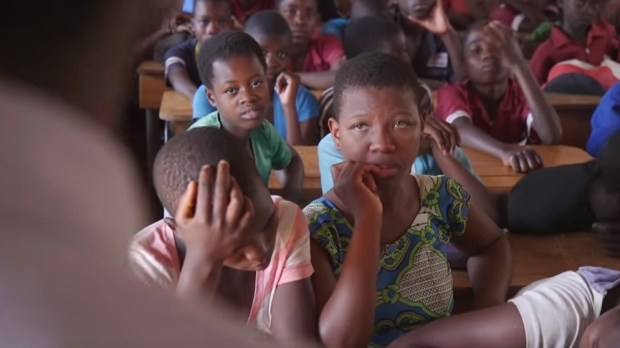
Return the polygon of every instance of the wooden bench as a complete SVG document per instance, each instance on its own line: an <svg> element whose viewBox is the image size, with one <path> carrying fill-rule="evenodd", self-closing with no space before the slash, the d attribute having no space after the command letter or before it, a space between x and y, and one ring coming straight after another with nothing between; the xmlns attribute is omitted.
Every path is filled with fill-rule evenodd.
<svg viewBox="0 0 620 348"><path fill-rule="evenodd" d="M606 256L602 247L595 233L591 232L577 232L554 235L524 235L509 233L507 235L512 251L513 267L512 279L510 283L509 297L513 296L523 287L535 281L550 277L566 271L575 270L582 266L595 266L611 268L620 270L620 259L613 258ZM455 301L460 312L467 310L473 295L468 276L465 271L453 270Z"/></svg>

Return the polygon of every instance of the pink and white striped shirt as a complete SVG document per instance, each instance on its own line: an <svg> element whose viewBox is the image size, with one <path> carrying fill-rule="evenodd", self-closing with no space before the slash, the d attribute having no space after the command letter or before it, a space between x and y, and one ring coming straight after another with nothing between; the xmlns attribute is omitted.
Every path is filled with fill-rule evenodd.
<svg viewBox="0 0 620 348"><path fill-rule="evenodd" d="M272 196L279 218L279 222L274 249L269 266L265 270L257 271L253 301L247 323L250 326L254 326L263 331L270 332L271 322L271 307L277 286L310 277L314 271L310 261L310 250L308 226L303 214L297 205L276 196ZM181 272L179 258L174 239L174 232L164 221L160 220L140 231L134 238L130 247L130 260L137 273L143 280L173 289L175 288Z"/></svg>

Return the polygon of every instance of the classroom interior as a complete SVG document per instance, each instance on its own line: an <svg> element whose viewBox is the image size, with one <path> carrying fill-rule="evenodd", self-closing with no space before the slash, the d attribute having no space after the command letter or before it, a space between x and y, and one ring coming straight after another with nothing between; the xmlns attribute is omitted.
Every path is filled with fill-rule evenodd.
<svg viewBox="0 0 620 348"><path fill-rule="evenodd" d="M620 2L616 0L602 1L577 0L541 1L513 0L501 1L451 0L421 1L412 14L403 9L409 2L396 0L321 0L239 1L232 1L231 30L243 31L244 24L261 11L275 10L300 22L305 15L312 17L312 40L320 36L334 36L344 48L339 51L342 57L347 51L346 37L333 34L336 29L346 36L346 24L365 18L355 11L370 11L375 7L386 10L386 18L404 27L407 40L419 37L415 29L407 30L424 21L423 14L412 20L417 11L427 10L426 16L435 16L448 20L447 26L454 32L462 50L469 44L471 26L488 27L489 23L504 26L503 33L511 33L506 45L516 44L526 68L542 54L536 50L542 46L558 48L557 38L565 20L562 11L570 3L597 3L596 19L614 30L609 46L615 56L607 54L597 62L588 61L581 65L573 62L591 59L590 50L595 40L588 34L578 39L577 47L585 52L584 58L573 52L571 63L552 71L558 80L539 81L533 73L522 78L518 62L509 57L511 64L510 78L518 83L516 88L526 89L524 100L550 106L560 123L561 136L547 145L539 139L525 139L521 149L535 151L542 161L542 168L518 170L475 143L465 144L465 136L461 134L461 146L472 167L471 171L490 195L508 197L521 180L536 172L558 167L595 163L599 158L588 149L591 138L600 131L611 138L614 130L620 133L620 88L616 88L620 74L618 37L615 32L620 26ZM163 209L152 183L153 164L158 151L170 140L184 133L196 120L193 101L184 90L176 89L170 78L173 64L165 51L195 39L193 12L202 2L190 0L169 16L163 29L158 29L156 39L151 38L133 72L134 89L126 104L123 127L115 131L130 150L140 170L143 188L149 204L151 222L162 219ZM512 254L510 279L507 298L514 296L527 285L585 265L620 270L620 251L599 233L588 228L582 230L522 231L504 229ZM295 203L302 209L323 195L318 134L312 144L289 144L302 160L304 169L303 184ZM442 68L450 68L455 76L437 80L423 76L431 66L421 68L410 63L421 81L431 80L430 95L437 114L450 99L441 97L443 88L450 85L474 86L473 79L459 74L456 59L462 59L461 64L468 64L461 54L454 56L443 40L444 50L438 59L447 59ZM466 313L474 308L474 287L465 268L455 266L452 271L455 313ZM317 106L324 100L326 90L334 84L339 68L329 67L322 72L333 72L324 88L315 88L313 83L305 85ZM272 195L282 195L284 184L274 170L266 183ZM310 80L306 75L322 71L304 71L291 64L284 72L302 75L300 85ZM444 115L440 120L458 132L463 129ZM529 105L530 116L539 117L541 107ZM426 5L433 9L441 5L443 16L430 13ZM538 192L540 199L558 192L558 188L545 194L542 189ZM620 239L620 214L614 222ZM313 115L314 128L319 129L319 115ZM536 96L528 90L536 83ZM500 114L496 106L497 119L510 116ZM615 152L615 160L620 164L620 153ZM425 30L429 32L432 25L427 20ZM293 27L293 41L299 35ZM566 191L574 189L569 181ZM250 7L242 7L246 3L255 3ZM480 116L466 115L470 120ZM605 119L594 120L596 114ZM541 122L534 120L534 128ZM479 34L487 29L476 29ZM423 50L423 45L412 50ZM198 61L198 70L204 69ZM192 92L200 86L194 84ZM617 179L620 184L620 170Z"/></svg>

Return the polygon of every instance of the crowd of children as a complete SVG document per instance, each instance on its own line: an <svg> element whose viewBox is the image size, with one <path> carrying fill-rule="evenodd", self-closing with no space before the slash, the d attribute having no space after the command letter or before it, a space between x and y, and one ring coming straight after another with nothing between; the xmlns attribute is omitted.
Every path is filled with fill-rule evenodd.
<svg viewBox="0 0 620 348"><path fill-rule="evenodd" d="M194 122L188 131L171 138L159 152L154 165L154 186L164 207L173 215L146 227L134 237L130 247L131 263L143 281L168 288L182 299L205 304L224 302L250 325L285 343L311 342L330 347L570 347L618 344L616 319L620 312L620 271L585 266L530 285L506 302L512 271L510 245L500 226L516 232L549 233L591 228L599 234L610 255L620 255L616 234L620 232L620 128L616 74L620 45L613 26L599 19L606 0L523 1L377 0L334 1L329 14L318 0L197 0L186 2L185 12L191 11L194 37L169 49L165 58L165 76L172 87L193 100ZM562 138L562 121L542 91L559 89L584 94L607 90L593 118L588 151L598 159L585 164L542 169L545 164L529 144L557 144ZM528 173L505 198L492 195L478 178L460 144L493 156L517 173ZM293 203L303 189L304 165L293 145L317 145L323 194L301 210ZM454 298L451 268L466 267L473 288L473 311L453 316ZM284 198L269 195L268 184L272 170L279 171ZM539 29L542 39L520 41L521 33ZM574 85L565 86L567 79L578 76ZM311 91L322 90L319 101Z"/></svg>

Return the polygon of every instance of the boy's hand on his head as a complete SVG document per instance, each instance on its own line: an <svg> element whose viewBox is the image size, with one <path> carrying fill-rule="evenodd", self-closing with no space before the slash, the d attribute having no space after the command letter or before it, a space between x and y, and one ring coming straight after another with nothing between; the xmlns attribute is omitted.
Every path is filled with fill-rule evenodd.
<svg viewBox="0 0 620 348"><path fill-rule="evenodd" d="M283 106L292 107L296 107L296 97L299 87L300 83L300 79L298 75L291 73L283 72L278 75L276 79L274 90L278 95Z"/></svg>
<svg viewBox="0 0 620 348"><path fill-rule="evenodd" d="M217 167L217 174L212 166L206 165L201 170L198 183L192 181L181 199L175 218L177 235L186 243L186 262L194 262L198 265L217 264L221 265L226 258L242 245L249 225L253 216L253 208L250 200L244 196L234 178L230 177L228 163L221 160Z"/></svg>
<svg viewBox="0 0 620 348"><path fill-rule="evenodd" d="M426 121L424 125L423 134L430 137L435 143L444 155L453 154L456 146L460 146L460 136L456 127L444 121L439 119L433 115L426 116Z"/></svg>
<svg viewBox="0 0 620 348"><path fill-rule="evenodd" d="M521 146L516 146L505 151L502 155L502 161L505 166L510 166L515 172L522 173L526 173L543 167L543 162L541 157L535 150L526 148Z"/></svg>
<svg viewBox="0 0 620 348"><path fill-rule="evenodd" d="M494 40L501 48L502 54L503 52L502 62L506 67L511 68L517 63L524 60L522 50L517 38L513 30L502 23L498 21L492 21L487 25L486 29Z"/></svg>
<svg viewBox="0 0 620 348"><path fill-rule="evenodd" d="M451 25L443 7L442 0L437 0L435 6L431 10L427 18L421 19L416 18L413 16L408 16L408 20L416 24L437 35L441 35L447 33L451 29Z"/></svg>
<svg viewBox="0 0 620 348"><path fill-rule="evenodd" d="M592 229L596 234L600 241L605 252L608 256L616 258L620 258L620 222L596 222L592 225Z"/></svg>
<svg viewBox="0 0 620 348"><path fill-rule="evenodd" d="M334 182L334 192L344 205L350 208L356 220L368 214L375 215L380 215L382 212L382 204L377 193L377 185L374 176L380 172L379 168L373 165L347 161L332 166L332 175Z"/></svg>

